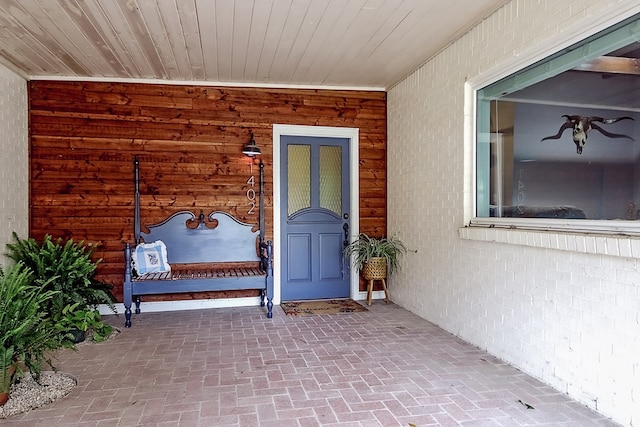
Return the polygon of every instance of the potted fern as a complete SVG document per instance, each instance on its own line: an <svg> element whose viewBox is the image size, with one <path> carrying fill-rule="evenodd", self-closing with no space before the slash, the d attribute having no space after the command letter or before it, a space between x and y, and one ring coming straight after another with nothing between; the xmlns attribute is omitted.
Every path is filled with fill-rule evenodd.
<svg viewBox="0 0 640 427"><path fill-rule="evenodd" d="M352 259L353 265L361 271L366 280L384 279L388 275L392 274L399 269L401 256L405 254L407 250L403 242L396 238L390 237L374 238L362 232L359 237L346 247L344 252L345 256Z"/></svg>
<svg viewBox="0 0 640 427"><path fill-rule="evenodd" d="M101 260L94 261L92 258L95 246L82 241L78 242L69 239L65 242L61 238L55 239L47 234L41 242L33 238L21 239L13 232L15 243L7 244L7 256L17 263L21 263L32 272L34 283L42 285L45 290L55 291L52 297L45 302L42 308L60 327L60 333L68 340L77 342L82 341L81 337L70 339L70 334L76 332L90 332L94 341L101 341L112 332L112 327L103 322L95 306L105 304L115 313L115 298L111 291L112 286L95 279L96 271Z"/></svg>
<svg viewBox="0 0 640 427"><path fill-rule="evenodd" d="M57 320L58 325L69 334L69 339L75 344L79 343L84 341L89 332L93 341L100 342L104 341L113 331L113 327L102 322L101 316L98 310L94 308L82 308L79 302L74 304L65 306L62 310L61 314Z"/></svg>
<svg viewBox="0 0 640 427"><path fill-rule="evenodd" d="M38 284L34 282L32 272L21 263L7 267L6 271L0 268L0 405L4 404L9 397L10 388L27 369L37 381L44 362L51 364L50 352L63 347L70 347L65 341L60 329L43 308L56 296L57 292L46 289L48 282Z"/></svg>
<svg viewBox="0 0 640 427"><path fill-rule="evenodd" d="M385 302L389 304L390 300L386 284L387 274L391 274L400 268L400 257L405 254L407 250L405 245L399 239L390 237L375 238L361 232L356 240L355 240L345 248L344 253L362 273L363 277L368 281L367 292L367 301L370 306L371 304L374 280L380 280L385 294Z"/></svg>

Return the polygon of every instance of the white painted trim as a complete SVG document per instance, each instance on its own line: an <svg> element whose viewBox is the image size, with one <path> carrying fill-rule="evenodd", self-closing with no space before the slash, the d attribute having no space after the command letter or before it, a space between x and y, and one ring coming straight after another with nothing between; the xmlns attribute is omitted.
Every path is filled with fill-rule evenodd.
<svg viewBox="0 0 640 427"><path fill-rule="evenodd" d="M246 297L244 298L206 299L190 300L164 301L147 302L143 302L141 306L142 315L146 313L166 312L192 310L225 308L246 307L256 306L259 311L263 309L266 317L266 306L264 309L260 308L260 297ZM101 315L115 315L107 305L102 304L97 307ZM352 299L359 301L365 301L367 296L366 291L359 291L352 295ZM383 291L375 291L371 294L373 299L384 299L385 295ZM118 315L123 315L125 309L123 303L117 303L115 307ZM274 305L274 310L280 303ZM124 324L124 316L122 321ZM133 313L132 316L137 316Z"/></svg>
<svg viewBox="0 0 640 427"><path fill-rule="evenodd" d="M540 248L616 257L631 258L640 258L640 239L636 236L629 236L605 234L583 233L564 233L553 230L535 229L518 229L491 227L464 227L459 229L460 238L467 240L494 242Z"/></svg>
<svg viewBox="0 0 640 427"><path fill-rule="evenodd" d="M358 291L356 295L352 296L353 300L366 302L367 298L367 291ZM386 298L386 296L383 290L377 291L374 290L372 293L372 300L376 300L378 299L382 300Z"/></svg>
<svg viewBox="0 0 640 427"><path fill-rule="evenodd" d="M387 88L381 87L373 87L351 86L299 84L270 83L248 82L225 82L203 81L191 80L187 81L183 80L169 80L155 79L133 78L99 77L73 76L22 76L31 81L45 80L62 81L85 82L124 83L156 84L206 86L225 87L254 88L293 89L308 89L358 91L372 91L385 92Z"/></svg>
<svg viewBox="0 0 640 427"><path fill-rule="evenodd" d="M281 184L279 179L281 170L280 157L281 151L280 140L283 135L319 137L344 138L349 138L350 160L350 185L351 201L350 205L351 217L350 228L352 241L359 233L359 128L309 126L273 124L273 190L274 258L274 304L280 304L281 298L281 274L280 270L281 248L280 240L281 226L279 219L281 214L281 200L280 196ZM350 295L352 299L360 299L358 272L351 267Z"/></svg>
<svg viewBox="0 0 640 427"><path fill-rule="evenodd" d="M198 299L194 300L163 301L143 302L141 306L142 313L161 312L192 310L202 309L221 308L256 306L260 305L260 297L245 297L243 298ZM114 314L107 305L98 305L99 314L106 315ZM115 305L118 314L123 314L125 310L123 303L120 303ZM263 309L266 317L266 308Z"/></svg>

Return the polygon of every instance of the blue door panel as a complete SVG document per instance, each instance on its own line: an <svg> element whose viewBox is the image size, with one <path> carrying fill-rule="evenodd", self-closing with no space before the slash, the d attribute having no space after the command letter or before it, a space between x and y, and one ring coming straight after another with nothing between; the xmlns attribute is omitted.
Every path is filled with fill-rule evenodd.
<svg viewBox="0 0 640 427"><path fill-rule="evenodd" d="M311 255L311 234L290 234L288 237L289 256L287 257L288 273L289 279L292 281L298 281L302 280L307 281L311 280L311 271L310 267Z"/></svg>
<svg viewBox="0 0 640 427"><path fill-rule="evenodd" d="M321 254L320 259L319 274L321 280L334 279L342 280L343 270L343 262L341 254L343 238L342 234L334 233L324 233L319 235L319 250Z"/></svg>

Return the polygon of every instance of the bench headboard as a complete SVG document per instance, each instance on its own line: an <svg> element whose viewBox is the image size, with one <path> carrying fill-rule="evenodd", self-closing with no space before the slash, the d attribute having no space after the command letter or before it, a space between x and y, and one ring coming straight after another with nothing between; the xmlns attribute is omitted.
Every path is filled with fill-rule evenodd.
<svg viewBox="0 0 640 427"><path fill-rule="evenodd" d="M195 263L261 261L260 254L264 245L264 192L263 163L260 161L259 222L259 230L253 231L254 225L241 222L226 212L216 211L209 213L207 222L201 210L198 219L191 211L178 211L160 223L147 226L149 233L142 232L140 211L139 170L139 160L137 154L134 158L134 236L136 245L143 240L148 243L161 239L167 247L167 256L169 264ZM197 227L189 227L194 221L198 221Z"/></svg>
<svg viewBox="0 0 640 427"><path fill-rule="evenodd" d="M260 261L258 254L258 239L260 235L259 230L252 231L253 225L241 222L225 212L213 212L208 215L208 222L214 222L210 227L204 223L204 216L201 212L199 220L191 211L181 211L174 214L159 224L149 225L149 233L141 232L141 237L148 243L161 239L167 247L167 259L170 264L256 261ZM199 222L196 228L187 227L195 221Z"/></svg>

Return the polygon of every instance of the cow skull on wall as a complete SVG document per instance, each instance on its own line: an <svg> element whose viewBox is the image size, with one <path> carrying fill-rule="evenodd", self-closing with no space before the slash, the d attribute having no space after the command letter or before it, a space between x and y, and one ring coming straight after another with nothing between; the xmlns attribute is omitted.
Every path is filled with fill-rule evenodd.
<svg viewBox="0 0 640 427"><path fill-rule="evenodd" d="M577 154L582 154L582 151L587 139L588 133L591 129L595 129L604 135L611 138L625 138L633 141L633 138L627 135L621 134L617 134L606 131L594 122L606 124L614 123L623 120L634 120L632 117L626 116L618 118L609 119L605 119L601 117L571 115L573 116L563 115L566 121L560 128L557 134L543 138L541 141L560 138L566 129L573 128L572 137L576 147Z"/></svg>

